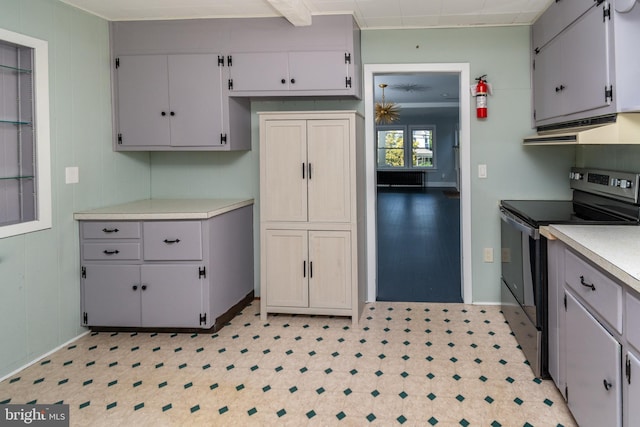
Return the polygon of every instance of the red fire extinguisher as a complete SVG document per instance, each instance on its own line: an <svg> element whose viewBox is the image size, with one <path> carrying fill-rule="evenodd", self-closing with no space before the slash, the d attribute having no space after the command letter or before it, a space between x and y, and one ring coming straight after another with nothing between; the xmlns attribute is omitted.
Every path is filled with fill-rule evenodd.
<svg viewBox="0 0 640 427"><path fill-rule="evenodd" d="M486 75L476 78L477 84L475 89L476 103L476 108L477 118L482 119L487 118L487 106L488 86L486 80Z"/></svg>

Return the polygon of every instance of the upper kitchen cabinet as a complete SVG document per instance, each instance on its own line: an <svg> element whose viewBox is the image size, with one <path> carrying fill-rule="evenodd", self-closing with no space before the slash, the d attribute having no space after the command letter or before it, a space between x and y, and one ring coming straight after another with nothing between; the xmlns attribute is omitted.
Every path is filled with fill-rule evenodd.
<svg viewBox="0 0 640 427"><path fill-rule="evenodd" d="M335 16L314 16L312 26L296 27L279 18L244 19L232 20L229 29L227 65L228 80L227 85L230 96L250 96L254 97L267 96L332 96L361 98L360 71L360 30L351 15L337 15Z"/></svg>
<svg viewBox="0 0 640 427"><path fill-rule="evenodd" d="M218 62L219 54L176 54L174 55L124 55L116 58L117 95L118 103L118 118L117 149L124 150L210 149L215 150L248 149L245 144L230 137L229 123L224 121L228 116L228 111L223 111L221 88L221 67Z"/></svg>
<svg viewBox="0 0 640 427"><path fill-rule="evenodd" d="M595 5L595 1L575 0L554 0L542 16L535 22L532 37L532 41L534 49L540 49L563 30L576 20Z"/></svg>
<svg viewBox="0 0 640 427"><path fill-rule="evenodd" d="M314 51L296 52L266 52L240 53L232 54L229 58L228 70L229 74L228 86L230 94L237 95L245 94L279 96L319 95L331 92L337 95L353 95L356 90L354 86L352 54L341 50L321 52Z"/></svg>
<svg viewBox="0 0 640 427"><path fill-rule="evenodd" d="M640 58L635 53L634 40L640 40L640 6L635 7L625 12L616 10L612 3L601 1L564 0L553 4L532 26L532 62L534 117L535 125L542 128L560 123L571 122L614 113L640 110L640 88L634 75L640 67Z"/></svg>
<svg viewBox="0 0 640 427"><path fill-rule="evenodd" d="M213 19L154 21L123 21L110 23L114 64L115 150L156 150L212 150L216 151L247 150L251 148L251 121L250 98L255 97L283 97L300 96L361 98L360 30L351 15L314 16L312 26L296 27L283 18Z"/></svg>

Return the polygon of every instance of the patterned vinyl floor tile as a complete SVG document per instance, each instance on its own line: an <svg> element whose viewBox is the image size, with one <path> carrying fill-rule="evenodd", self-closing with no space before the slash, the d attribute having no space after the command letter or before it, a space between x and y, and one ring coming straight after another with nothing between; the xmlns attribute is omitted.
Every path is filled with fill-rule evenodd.
<svg viewBox="0 0 640 427"><path fill-rule="evenodd" d="M136 333L91 333L0 383L0 403L70 404L72 426L307 426L488 426L492 427L577 426L553 382L534 378L498 307L455 304L403 303L368 303L357 328L345 317L270 315L267 324L259 320L259 304L255 301L216 334Z"/></svg>

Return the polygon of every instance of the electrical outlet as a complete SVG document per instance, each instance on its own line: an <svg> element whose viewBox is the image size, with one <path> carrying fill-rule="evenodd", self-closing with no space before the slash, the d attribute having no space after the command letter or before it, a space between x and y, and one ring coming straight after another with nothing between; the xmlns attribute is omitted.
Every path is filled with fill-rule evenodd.
<svg viewBox="0 0 640 427"><path fill-rule="evenodd" d="M492 263L494 260L493 248L484 248L483 251L483 261L487 263Z"/></svg>

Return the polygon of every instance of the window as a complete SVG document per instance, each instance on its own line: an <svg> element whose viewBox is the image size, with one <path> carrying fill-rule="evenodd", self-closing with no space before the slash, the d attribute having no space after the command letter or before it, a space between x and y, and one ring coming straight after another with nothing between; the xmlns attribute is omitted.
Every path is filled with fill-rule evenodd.
<svg viewBox="0 0 640 427"><path fill-rule="evenodd" d="M47 42L12 32L0 29L0 238L43 229L51 227L51 206L49 152L48 97L48 65Z"/></svg>
<svg viewBox="0 0 640 427"><path fill-rule="evenodd" d="M411 155L412 163L412 167L433 168L434 166L434 146L433 142L434 138L434 127L423 127L417 128L411 127L412 143L412 150Z"/></svg>
<svg viewBox="0 0 640 427"><path fill-rule="evenodd" d="M408 132L411 136L411 144L405 144L405 134L407 134L407 128L403 126L377 126L377 169L435 168L435 126L430 125L428 126L408 126Z"/></svg>
<svg viewBox="0 0 640 427"><path fill-rule="evenodd" d="M404 135L404 128L394 128L378 127L377 134L377 155L378 159L377 162L378 168L403 168L405 164Z"/></svg>

